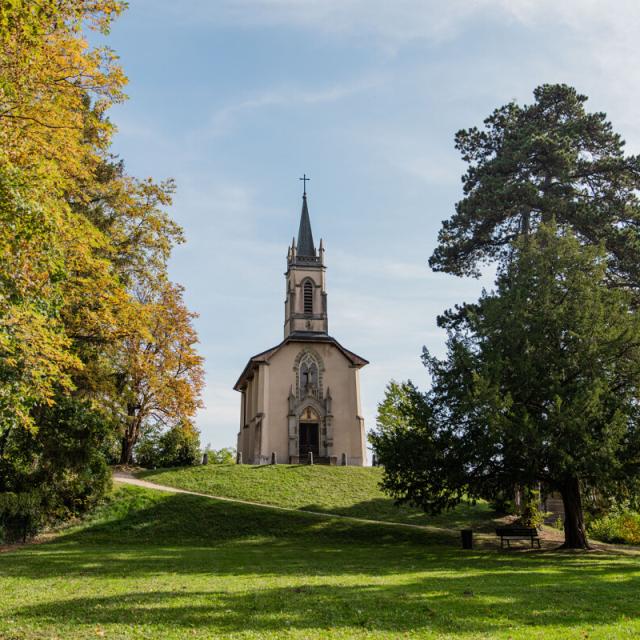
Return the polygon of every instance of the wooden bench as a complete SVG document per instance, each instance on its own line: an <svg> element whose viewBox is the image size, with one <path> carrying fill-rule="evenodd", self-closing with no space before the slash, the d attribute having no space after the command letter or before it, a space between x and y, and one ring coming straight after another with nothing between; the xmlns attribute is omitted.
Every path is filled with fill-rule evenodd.
<svg viewBox="0 0 640 640"><path fill-rule="evenodd" d="M534 542L537 542L538 548L541 548L540 543L540 539L536 528L518 527L504 527L496 529L496 535L501 538L501 548L504 548L504 542L507 541L507 548L510 548L510 540L523 540L530 539L532 549L534 546Z"/></svg>

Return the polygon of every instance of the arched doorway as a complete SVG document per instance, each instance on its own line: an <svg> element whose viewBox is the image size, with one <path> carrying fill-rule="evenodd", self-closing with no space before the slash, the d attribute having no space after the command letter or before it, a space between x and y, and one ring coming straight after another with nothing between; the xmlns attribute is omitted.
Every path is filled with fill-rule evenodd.
<svg viewBox="0 0 640 640"><path fill-rule="evenodd" d="M308 458L309 452L313 453L314 459L319 457L319 452L320 418L316 411L311 407L306 407L300 415L298 427L298 433L299 455L301 460Z"/></svg>

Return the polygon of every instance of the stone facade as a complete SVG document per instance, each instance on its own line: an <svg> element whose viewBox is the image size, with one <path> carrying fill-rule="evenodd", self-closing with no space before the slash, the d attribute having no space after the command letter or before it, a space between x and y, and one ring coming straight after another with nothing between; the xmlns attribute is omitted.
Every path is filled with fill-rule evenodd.
<svg viewBox="0 0 640 640"><path fill-rule="evenodd" d="M298 236L289 249L287 258L284 339L280 344L251 358L243 371L234 388L241 393L240 427L237 446L243 462L253 464L282 463L308 463L312 454L314 463L364 465L366 460L364 419L361 414L359 370L369 362L345 348L328 334L328 319L323 241L317 253L314 247L305 193Z"/></svg>

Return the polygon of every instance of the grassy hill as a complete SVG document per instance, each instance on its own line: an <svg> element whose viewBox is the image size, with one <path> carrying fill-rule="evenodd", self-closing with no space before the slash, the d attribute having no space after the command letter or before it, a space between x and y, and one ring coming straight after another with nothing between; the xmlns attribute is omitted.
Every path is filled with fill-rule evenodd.
<svg viewBox="0 0 640 640"><path fill-rule="evenodd" d="M494 514L487 503L463 504L451 512L436 517L428 516L421 510L406 506L398 507L379 487L383 469L377 467L346 467L282 465L252 466L248 465L210 465L187 468L144 471L138 475L150 481L214 496L235 498L272 505L378 520L428 525L453 529L472 526L477 529L491 527Z"/></svg>
<svg viewBox="0 0 640 640"><path fill-rule="evenodd" d="M122 487L86 522L48 543L0 554L0 639L29 640L44 638L156 638L176 640L186 638L341 638L394 639L399 637L426 638L564 639L639 637L640 623L637 613L640 578L638 555L505 552L490 550L464 552L427 532L278 511L183 494L170 494L133 487Z"/></svg>

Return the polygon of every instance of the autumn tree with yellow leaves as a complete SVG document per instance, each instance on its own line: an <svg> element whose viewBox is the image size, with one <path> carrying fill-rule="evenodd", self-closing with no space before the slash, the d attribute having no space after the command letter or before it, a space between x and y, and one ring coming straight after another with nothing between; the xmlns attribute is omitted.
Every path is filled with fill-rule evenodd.
<svg viewBox="0 0 640 640"><path fill-rule="evenodd" d="M120 382L120 393L125 400L123 406L127 413L123 416L126 427L122 433L120 464L130 464L134 446L145 432L158 426L170 428L183 424L188 425L199 403L198 398L203 382L202 361L195 351L194 346L197 341L197 336L191 325L194 314L187 309L182 298L182 288L167 282L163 286L146 293L141 301L141 313L145 315L143 324L144 330L127 337L122 355L122 376Z"/></svg>
<svg viewBox="0 0 640 640"><path fill-rule="evenodd" d="M79 511L92 505L109 483L103 454L111 440L127 441L126 462L139 434L150 423L189 424L199 405L203 374L191 312L184 305L181 288L167 280L167 262L173 246L183 241L182 230L167 215L174 183L139 180L126 174L123 163L109 153L114 128L106 114L112 105L125 99L126 78L111 49L90 47L86 36L90 29L105 34L126 5L121 0L0 0L0 499L0 537L15 529L15 504L38 504L45 520L49 512Z"/></svg>

